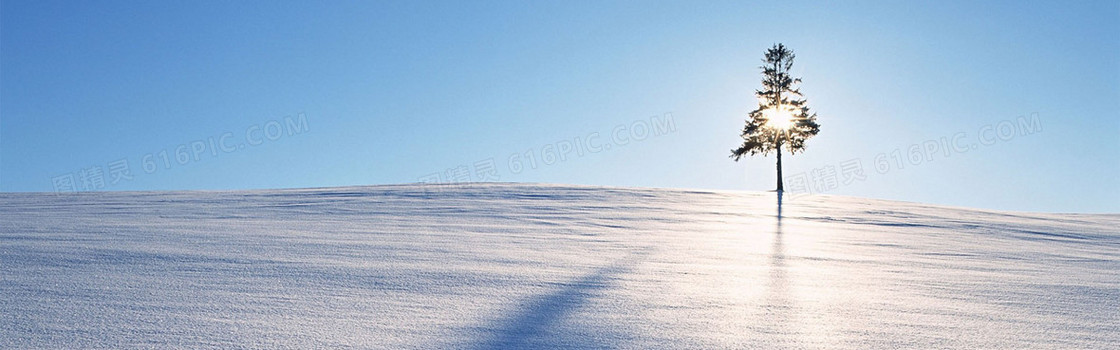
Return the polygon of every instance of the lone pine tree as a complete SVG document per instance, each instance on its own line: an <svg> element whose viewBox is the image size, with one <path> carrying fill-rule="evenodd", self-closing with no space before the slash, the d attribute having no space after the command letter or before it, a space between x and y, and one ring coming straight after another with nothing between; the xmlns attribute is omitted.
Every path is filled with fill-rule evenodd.
<svg viewBox="0 0 1120 350"><path fill-rule="evenodd" d="M783 192L781 157L783 145L791 155L804 150L806 140L819 132L819 126L816 121L816 113L811 113L798 87L801 82L801 78L792 78L789 73L793 64L794 53L780 42L765 52L762 69L762 89L755 92L758 102L758 108L750 112L741 135L744 141L740 147L732 150L731 158L737 161L745 155L768 154L774 150L777 155L777 192Z"/></svg>

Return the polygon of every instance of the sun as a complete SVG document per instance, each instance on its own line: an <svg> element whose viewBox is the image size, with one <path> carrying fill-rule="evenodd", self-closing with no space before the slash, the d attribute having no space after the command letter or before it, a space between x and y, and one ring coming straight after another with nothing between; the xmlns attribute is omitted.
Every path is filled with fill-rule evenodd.
<svg viewBox="0 0 1120 350"><path fill-rule="evenodd" d="M793 124L794 117L791 111L785 108L772 108L764 110L764 114L768 120L767 124L774 129L783 130L789 129Z"/></svg>

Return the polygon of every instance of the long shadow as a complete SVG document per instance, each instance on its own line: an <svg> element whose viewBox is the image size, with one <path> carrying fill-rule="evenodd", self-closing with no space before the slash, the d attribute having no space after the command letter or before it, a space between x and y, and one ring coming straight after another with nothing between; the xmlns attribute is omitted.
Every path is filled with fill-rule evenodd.
<svg viewBox="0 0 1120 350"><path fill-rule="evenodd" d="M593 298L603 294L612 287L617 276L627 274L642 253L634 253L615 264L603 267L578 279L564 283L563 287L551 293L538 296L526 301L518 312L495 322L495 330L490 338L475 346L474 349L501 349L552 348L562 345L566 347L610 347L610 344L593 344L591 339L583 339L587 334L568 334L558 329L566 317L586 304Z"/></svg>
<svg viewBox="0 0 1120 350"><path fill-rule="evenodd" d="M782 195L779 191L777 202L777 216L775 230L770 255L771 281L771 286L780 286L784 288L785 284L785 251L783 243L782 224Z"/></svg>
<svg viewBox="0 0 1120 350"><path fill-rule="evenodd" d="M789 280L787 275L786 254L782 229L782 195L779 191L776 223L769 259L769 277L767 281L767 292L766 301L768 312L766 319L771 327L776 330L785 330L791 326L791 321L793 301L790 297Z"/></svg>
<svg viewBox="0 0 1120 350"><path fill-rule="evenodd" d="M777 192L777 216L778 228L780 234L780 227L782 216L782 206L783 194L781 191Z"/></svg>
<svg viewBox="0 0 1120 350"><path fill-rule="evenodd" d="M778 198L777 217L770 255L771 281L771 285L780 285L784 287L785 283L785 249L783 244L782 221L782 196L780 192Z"/></svg>

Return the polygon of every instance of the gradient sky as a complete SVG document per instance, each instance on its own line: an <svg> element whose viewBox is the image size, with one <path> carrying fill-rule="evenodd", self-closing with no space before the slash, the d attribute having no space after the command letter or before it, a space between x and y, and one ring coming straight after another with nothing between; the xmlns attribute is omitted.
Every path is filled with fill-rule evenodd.
<svg viewBox="0 0 1120 350"><path fill-rule="evenodd" d="M747 112L754 108L762 52L774 43L783 42L797 53L794 71L823 128L804 153L783 158L786 176L803 181L803 191L1008 210L1067 212L1120 212L1120 4L1116 2L931 1L923 4L894 1L827 4L793 2L513 1L509 2L115 1L5 1L0 4L0 191L54 191L70 177L76 190L246 189L382 184L455 179L717 189L771 190L775 180L773 156L729 160ZM569 142L603 148L557 154ZM643 132L672 118L664 133ZM121 177L122 159L131 176Z"/></svg>

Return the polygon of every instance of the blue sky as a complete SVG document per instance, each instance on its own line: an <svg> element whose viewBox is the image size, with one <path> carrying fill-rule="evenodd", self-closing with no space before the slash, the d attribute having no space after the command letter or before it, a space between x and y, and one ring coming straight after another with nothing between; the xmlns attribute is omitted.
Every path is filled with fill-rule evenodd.
<svg viewBox="0 0 1120 350"><path fill-rule="evenodd" d="M794 71L823 128L804 153L783 158L787 189L996 209L1063 212L1120 212L1120 5L1116 2L846 2L842 4L787 2L499 2L123 1L5 1L0 4L0 191L228 189L308 187L462 180L484 180L687 188L771 190L775 180L773 156L729 160L747 112L754 108L762 51L780 41L796 51Z"/></svg>

